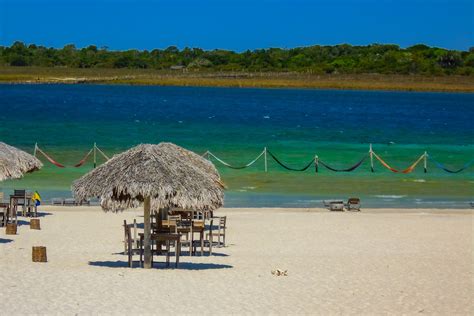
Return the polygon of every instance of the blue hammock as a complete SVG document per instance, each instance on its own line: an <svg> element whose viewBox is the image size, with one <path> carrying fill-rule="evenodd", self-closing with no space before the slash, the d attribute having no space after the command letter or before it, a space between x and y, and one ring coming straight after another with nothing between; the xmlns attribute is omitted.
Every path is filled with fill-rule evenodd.
<svg viewBox="0 0 474 316"><path fill-rule="evenodd" d="M452 170L448 169L445 165L428 156L430 160L431 160L435 163L437 167L449 173L459 173L470 167L471 165L474 161L474 159L468 162L462 167L461 168L456 170Z"/></svg>

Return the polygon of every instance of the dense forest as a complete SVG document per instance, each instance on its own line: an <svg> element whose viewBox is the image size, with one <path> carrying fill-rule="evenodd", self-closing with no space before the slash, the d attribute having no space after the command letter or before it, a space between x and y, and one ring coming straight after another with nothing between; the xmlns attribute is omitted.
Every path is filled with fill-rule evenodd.
<svg viewBox="0 0 474 316"><path fill-rule="evenodd" d="M346 44L331 46L313 46L288 49L275 48L250 50L239 52L224 50L214 50L208 51L198 48L185 48L181 50L174 46L165 49L113 51L105 47L99 48L93 45L83 48L77 48L73 45L67 45L60 49L41 46L33 44L27 45L21 42L15 42L9 47L0 46L0 66L24 66L86 68L116 68L155 69L159 70L170 69L186 71L200 70L215 71L235 71L258 72L272 71L282 72L291 71L318 74L348 74L371 73L389 74L458 75L474 75L474 47L467 51L448 50L420 44L406 48L401 48L396 45L375 44L366 46L353 46Z"/></svg>

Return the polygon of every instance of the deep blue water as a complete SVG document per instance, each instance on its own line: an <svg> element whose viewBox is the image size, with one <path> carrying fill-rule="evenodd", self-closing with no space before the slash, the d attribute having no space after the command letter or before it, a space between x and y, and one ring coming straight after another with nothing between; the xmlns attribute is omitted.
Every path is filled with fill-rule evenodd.
<svg viewBox="0 0 474 316"><path fill-rule="evenodd" d="M235 164L247 163L266 146L292 165L301 165L316 154L337 166L349 165L366 152L370 143L392 163L400 167L405 167L426 150L450 166L458 167L474 156L473 142L474 94L364 91L210 88L90 85L0 85L0 140L22 148L31 150L35 142L64 163L70 166L77 162L94 142L110 154L126 149L136 144L170 141L199 152L210 150ZM359 188L350 189L351 184L334 185L347 175L326 173L323 177L333 191L322 192L311 175L291 174L272 165L275 177L261 183L261 168L235 172L218 166L229 185L228 200L233 205L288 205L301 200L300 205L305 205L322 197L345 195L352 192L382 203L383 198L375 199L375 195L389 196L392 185L408 197L404 201L440 198L465 201L470 199L473 176L471 169L455 177L431 168L428 175L417 173L402 178L379 167L377 175L371 174L366 166L348 177L359 177L365 181ZM88 170L70 168L56 171L55 167L48 166L43 170L27 179L3 186L31 185L34 179L45 193L67 191L71 181ZM405 186L404 181L421 177L428 182L418 181L420 187ZM454 185L459 185L462 194L443 189L443 185ZM372 192L372 187L381 185L383 189ZM447 192L441 198L438 192ZM401 203L397 197L393 203Z"/></svg>

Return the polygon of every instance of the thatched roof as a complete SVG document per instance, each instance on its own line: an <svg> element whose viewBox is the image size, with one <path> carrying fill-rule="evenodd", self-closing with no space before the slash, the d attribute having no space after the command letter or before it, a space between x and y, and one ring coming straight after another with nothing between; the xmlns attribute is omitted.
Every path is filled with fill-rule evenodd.
<svg viewBox="0 0 474 316"><path fill-rule="evenodd" d="M40 160L33 156L21 150L7 144L0 142L0 181L8 179L13 179L20 178L26 173L35 171L41 168L43 165Z"/></svg>
<svg viewBox="0 0 474 316"><path fill-rule="evenodd" d="M143 144L115 156L105 163L74 182L71 188L76 199L83 199L91 197L100 197L102 208L106 211L117 211L132 207L137 207L147 196L151 197L152 208L156 210L160 208L171 207L200 210L209 209L215 209L223 205L223 191L224 187L217 171L213 164L196 154L171 143L161 143L157 145Z"/></svg>

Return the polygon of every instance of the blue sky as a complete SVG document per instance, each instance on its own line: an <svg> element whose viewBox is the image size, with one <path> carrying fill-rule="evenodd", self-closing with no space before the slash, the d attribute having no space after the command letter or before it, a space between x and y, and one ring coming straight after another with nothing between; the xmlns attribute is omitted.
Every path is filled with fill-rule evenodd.
<svg viewBox="0 0 474 316"><path fill-rule="evenodd" d="M16 40L48 46L59 47L72 43L79 47L90 45L107 46L111 49L143 49L164 48L174 44L181 48L187 46L208 49L220 48L241 51L247 49L275 47L287 48L317 44L324 45L347 43L354 45L364 45L372 43L393 43L405 47L419 43L452 49L466 50L474 44L474 0L393 1L385 0L312 0L252 0L229 1L223 0L170 1L110 0L0 0L0 45L9 45Z"/></svg>

